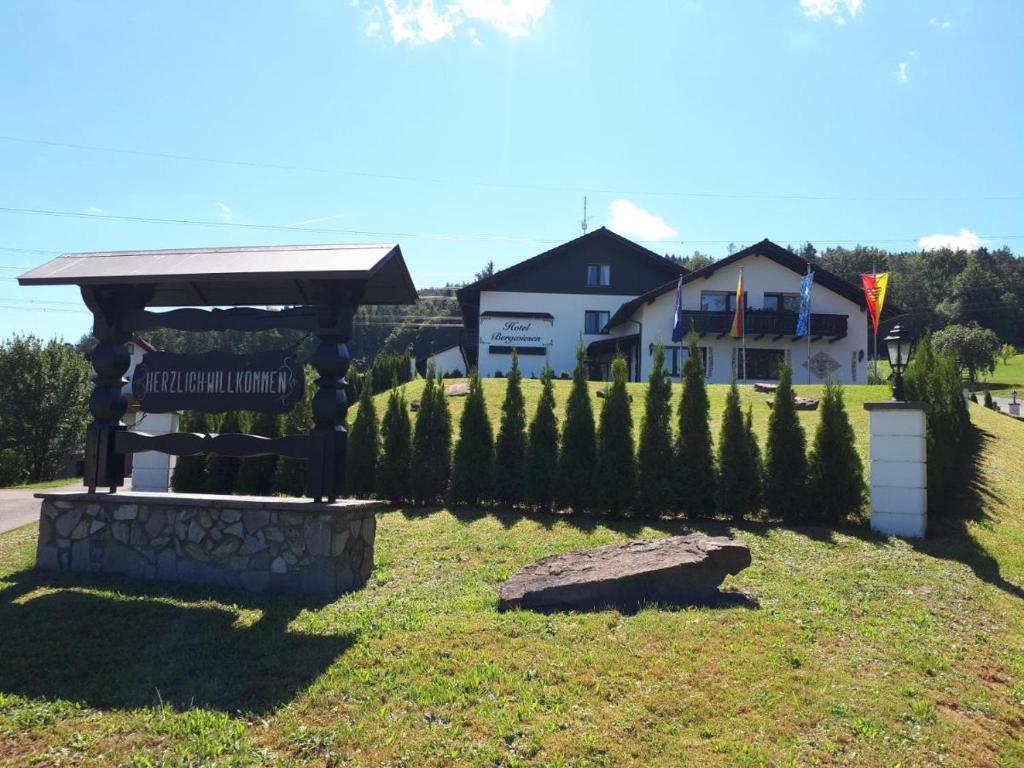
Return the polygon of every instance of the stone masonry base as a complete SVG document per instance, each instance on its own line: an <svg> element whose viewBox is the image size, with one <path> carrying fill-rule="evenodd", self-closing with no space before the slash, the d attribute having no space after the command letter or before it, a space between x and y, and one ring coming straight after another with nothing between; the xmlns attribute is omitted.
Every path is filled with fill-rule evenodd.
<svg viewBox="0 0 1024 768"><path fill-rule="evenodd" d="M365 585L374 566L375 510L384 505L373 501L343 501L332 504L314 503L298 499L154 493L38 493L42 501L36 566L43 570L101 574L120 574L142 579L219 585L257 592L302 595L337 595Z"/></svg>

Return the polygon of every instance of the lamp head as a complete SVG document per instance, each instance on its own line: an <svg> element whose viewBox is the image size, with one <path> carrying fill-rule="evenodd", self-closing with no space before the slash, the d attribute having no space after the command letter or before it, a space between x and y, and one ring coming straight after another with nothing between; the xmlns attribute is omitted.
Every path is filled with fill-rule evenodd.
<svg viewBox="0 0 1024 768"><path fill-rule="evenodd" d="M887 346L887 352L892 369L895 374L900 374L905 370L913 350L914 342L909 332L899 324L892 328L890 333L884 340Z"/></svg>

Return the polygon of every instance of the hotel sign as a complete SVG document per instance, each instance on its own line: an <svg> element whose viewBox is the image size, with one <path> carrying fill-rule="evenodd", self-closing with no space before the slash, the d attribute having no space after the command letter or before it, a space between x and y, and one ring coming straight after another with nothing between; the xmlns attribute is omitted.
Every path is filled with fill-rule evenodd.
<svg viewBox="0 0 1024 768"><path fill-rule="evenodd" d="M481 343L492 346L525 348L548 347L553 346L553 322L547 319L519 319L494 317L492 318L481 318L480 325Z"/></svg>
<svg viewBox="0 0 1024 768"><path fill-rule="evenodd" d="M134 371L131 384L132 393L144 413L159 413L182 410L197 410L213 414L231 410L248 410L269 413L285 413L303 398L305 387L304 369L292 356L276 353L242 356L218 352L187 354L152 352L145 355Z"/></svg>

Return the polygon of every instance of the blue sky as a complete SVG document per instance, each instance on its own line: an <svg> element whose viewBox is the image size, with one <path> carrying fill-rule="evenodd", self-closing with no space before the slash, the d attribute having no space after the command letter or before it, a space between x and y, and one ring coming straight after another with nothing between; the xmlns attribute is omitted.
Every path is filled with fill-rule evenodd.
<svg viewBox="0 0 1024 768"><path fill-rule="evenodd" d="M870 243L898 249L950 242L1024 248L1024 57L1024 3L839 0L600 2L577 0L309 0L305 2L48 2L8 0L0 5L0 237L0 337L14 331L77 339L89 326L73 288L19 288L12 278L53 252L273 243L399 241L418 286L465 280L490 259L505 267L579 234L583 196L587 194L591 228L604 224L661 252L724 254L728 242ZM210 222L205 226L152 220Z"/></svg>

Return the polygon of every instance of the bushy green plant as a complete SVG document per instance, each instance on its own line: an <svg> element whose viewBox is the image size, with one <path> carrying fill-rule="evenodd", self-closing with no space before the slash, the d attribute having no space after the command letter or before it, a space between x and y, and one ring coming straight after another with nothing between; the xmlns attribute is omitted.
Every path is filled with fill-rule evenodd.
<svg viewBox="0 0 1024 768"><path fill-rule="evenodd" d="M494 449L492 428L487 415L482 383L478 372L474 370L470 380L469 392L460 421L459 440L455 448L452 472L450 496L452 501L457 504L475 505L493 497L493 471Z"/></svg>
<svg viewBox="0 0 1024 768"><path fill-rule="evenodd" d="M835 522L859 512L863 504L865 488L861 459L856 449L854 432L845 409L842 386L830 379L826 383L820 406L820 418L808 464L809 472L809 517Z"/></svg>
<svg viewBox="0 0 1024 768"><path fill-rule="evenodd" d="M558 420L554 410L553 371L546 365L541 374L542 392L533 418L529 427L526 463L526 482L527 496L530 503L544 509L548 509L555 498L558 461Z"/></svg>
<svg viewBox="0 0 1024 768"><path fill-rule="evenodd" d="M740 406L740 398L738 388L734 379L727 395L718 445L718 462L719 472L716 484L716 505L718 512L738 521L756 510L755 500L759 497L759 478L744 419Z"/></svg>
<svg viewBox="0 0 1024 768"><path fill-rule="evenodd" d="M502 408L501 422L495 445L495 498L500 503L511 506L521 503L525 498L525 468L527 444L525 402L522 390L517 351L513 349L511 359L511 366L506 382L506 390Z"/></svg>
<svg viewBox="0 0 1024 768"><path fill-rule="evenodd" d="M181 493L201 493L207 491L209 485L206 474L207 464L207 456L201 454L177 456L171 479L171 486L174 492ZM194 433L204 435L212 431L209 415L199 411L187 411L182 416L179 423L179 432Z"/></svg>
<svg viewBox="0 0 1024 768"><path fill-rule="evenodd" d="M236 492L245 495L267 496L272 494L275 472L279 457L273 454L245 457L241 461ZM282 433L282 420L280 414L259 413L252 415L250 431L252 434L270 438L279 438Z"/></svg>
<svg viewBox="0 0 1024 768"><path fill-rule="evenodd" d="M690 334L688 356L683 367L683 390L678 412L679 430L675 451L676 503L678 508L693 517L710 516L714 512L716 505L715 489L716 481L710 428L708 419L709 403L704 376L703 360L696 343L696 337Z"/></svg>
<svg viewBox="0 0 1024 768"><path fill-rule="evenodd" d="M452 432L450 415L443 382L431 365L421 398L413 438L411 473L413 497L418 504L431 504L442 500L447 493L451 470L451 454Z"/></svg>
<svg viewBox="0 0 1024 768"><path fill-rule="evenodd" d="M411 423L404 391L396 386L390 392L381 427L382 439L382 453L377 476L378 492L381 497L394 503L409 500L411 496L410 476L411 456Z"/></svg>
<svg viewBox="0 0 1024 768"><path fill-rule="evenodd" d="M769 515L791 521L802 519L805 510L807 470L806 441L804 430L797 416L795 398L792 387L791 368L785 364L780 371L780 379L769 418L764 479L764 502Z"/></svg>
<svg viewBox="0 0 1024 768"><path fill-rule="evenodd" d="M590 508L593 502L594 475L596 467L596 430L587 381L584 347L580 339L576 352L576 360L561 438L558 471L558 499L561 506L581 513Z"/></svg>
<svg viewBox="0 0 1024 768"><path fill-rule="evenodd" d="M750 510L755 511L761 508L763 501L763 463L761 449L756 435L753 430L752 406L748 404L744 421L744 429L748 454L748 468L749 480L747 485L749 492L747 503Z"/></svg>
<svg viewBox="0 0 1024 768"><path fill-rule="evenodd" d="M357 413L348 434L346 453L346 493L351 496L367 497L373 494L376 489L376 476L380 453L380 441L379 426L373 398L372 386L361 386Z"/></svg>
<svg viewBox="0 0 1024 768"><path fill-rule="evenodd" d="M990 391L986 389L984 393L984 406L990 409L994 409L994 402Z"/></svg>
<svg viewBox="0 0 1024 768"><path fill-rule="evenodd" d="M607 388L600 415L597 450L597 484L598 493L595 506L614 516L622 514L634 502L636 483L636 463L632 433L632 421L630 404L626 384L628 377L628 368L622 355L616 355L611 366L612 381Z"/></svg>
<svg viewBox="0 0 1024 768"><path fill-rule="evenodd" d="M675 487L673 468L673 451L670 421L671 415L671 381L664 366L664 350L659 344L654 350L645 401L645 408L641 426L637 462L637 512L648 517L655 517L673 507Z"/></svg>
<svg viewBox="0 0 1024 768"><path fill-rule="evenodd" d="M209 493L228 495L236 493L241 462L240 458L212 454L207 459L207 465L206 474ZM220 434L243 434L248 432L248 426L245 412L238 411L229 411L224 416L220 424L219 430Z"/></svg>

